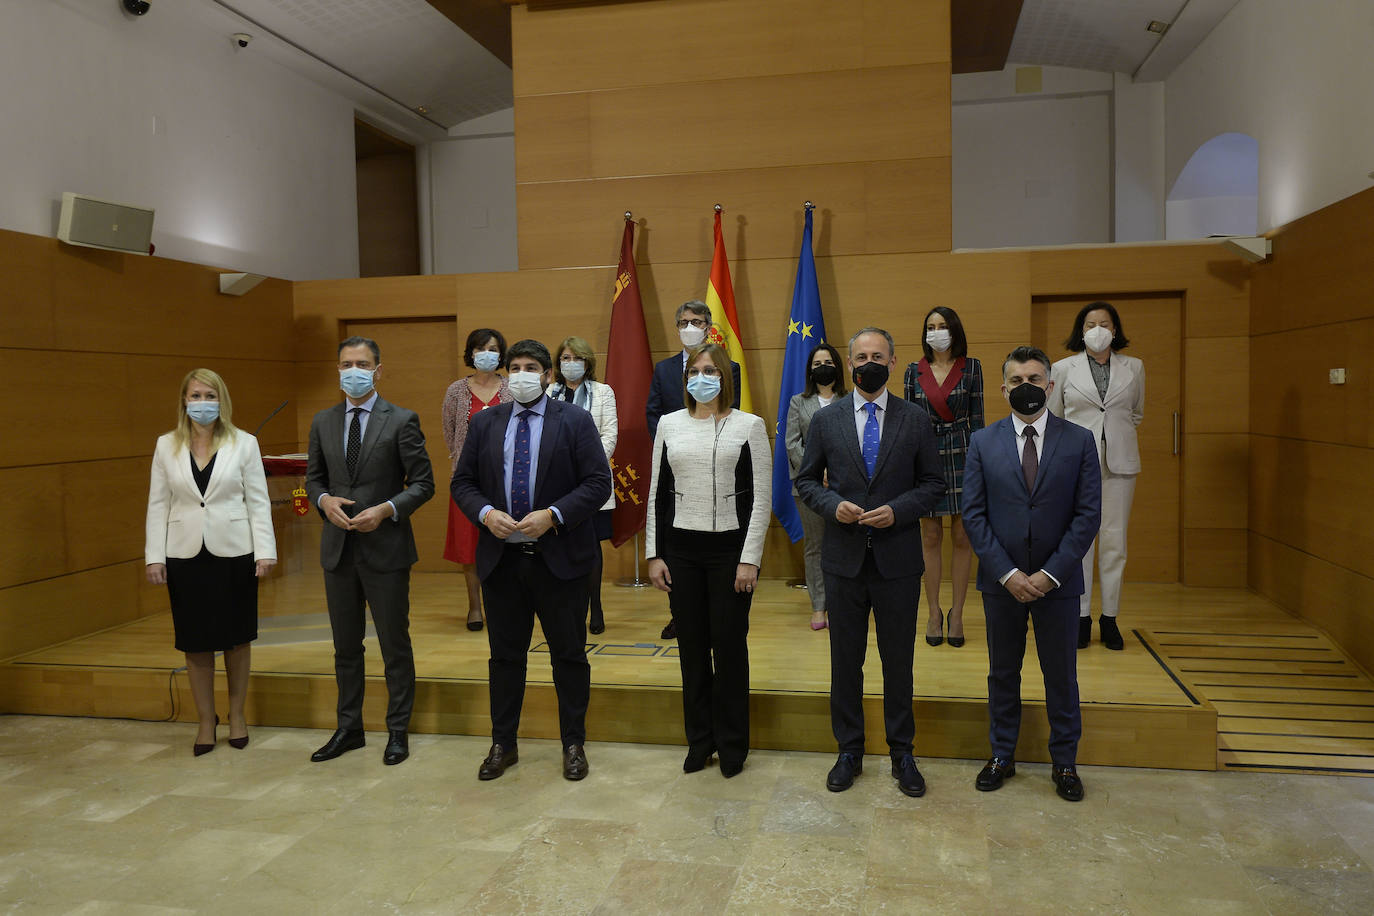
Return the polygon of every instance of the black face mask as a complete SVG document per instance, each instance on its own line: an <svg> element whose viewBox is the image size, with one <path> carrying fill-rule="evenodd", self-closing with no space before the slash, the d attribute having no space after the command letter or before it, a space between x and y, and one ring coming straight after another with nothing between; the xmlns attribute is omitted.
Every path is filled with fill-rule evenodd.
<svg viewBox="0 0 1374 916"><path fill-rule="evenodd" d="M889 377L889 370L887 366L876 362L869 362L853 369L852 378L857 387L866 393L873 394L885 387Z"/></svg>
<svg viewBox="0 0 1374 916"><path fill-rule="evenodd" d="M831 385L836 381L838 374L835 366L822 364L813 367L811 371L812 379L817 385L826 386Z"/></svg>
<svg viewBox="0 0 1374 916"><path fill-rule="evenodd" d="M1025 382L1013 388L1007 395L1014 411L1023 416L1033 416L1039 413L1047 401L1047 390L1030 382Z"/></svg>

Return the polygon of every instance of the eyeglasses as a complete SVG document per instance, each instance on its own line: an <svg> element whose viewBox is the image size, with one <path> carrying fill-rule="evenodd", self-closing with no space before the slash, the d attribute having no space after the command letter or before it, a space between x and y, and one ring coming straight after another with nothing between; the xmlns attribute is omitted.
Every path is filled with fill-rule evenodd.
<svg viewBox="0 0 1374 916"><path fill-rule="evenodd" d="M690 325L699 329L705 329L709 326L705 319L697 318L692 320L684 319L679 320L676 325L679 330L684 329Z"/></svg>

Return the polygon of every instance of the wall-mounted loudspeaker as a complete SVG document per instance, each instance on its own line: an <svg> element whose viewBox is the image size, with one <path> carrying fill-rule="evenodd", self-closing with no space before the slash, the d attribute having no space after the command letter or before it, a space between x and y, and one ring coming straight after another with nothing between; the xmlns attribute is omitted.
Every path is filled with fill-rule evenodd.
<svg viewBox="0 0 1374 916"><path fill-rule="evenodd" d="M154 210L128 206L84 196L69 192L63 192L58 232L58 239L68 244L142 255L151 255L151 238Z"/></svg>

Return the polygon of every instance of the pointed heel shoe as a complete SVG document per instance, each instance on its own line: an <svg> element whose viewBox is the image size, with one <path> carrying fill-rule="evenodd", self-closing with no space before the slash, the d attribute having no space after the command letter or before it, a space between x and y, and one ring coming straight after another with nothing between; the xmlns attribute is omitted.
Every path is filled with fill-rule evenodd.
<svg viewBox="0 0 1374 916"><path fill-rule="evenodd" d="M193 756L201 756L214 750L216 742L212 742L207 744L197 743L193 743ZM215 728L217 729L219 721L217 714L215 720Z"/></svg>
<svg viewBox="0 0 1374 916"><path fill-rule="evenodd" d="M939 618L941 622L941 635L935 636L926 635L925 640L929 646L934 647L941 645L945 640L944 634L945 626L945 615L941 614Z"/></svg>

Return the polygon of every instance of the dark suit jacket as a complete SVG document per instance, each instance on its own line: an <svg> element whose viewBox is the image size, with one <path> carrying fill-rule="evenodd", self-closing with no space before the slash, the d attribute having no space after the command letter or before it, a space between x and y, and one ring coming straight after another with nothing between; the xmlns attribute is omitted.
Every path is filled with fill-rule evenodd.
<svg viewBox="0 0 1374 916"><path fill-rule="evenodd" d="M682 352L678 353L655 364L650 391L646 404L646 415L649 435L651 439L655 436L659 419L664 415L684 408ZM741 396L740 367L738 363L731 361L734 396L731 407L739 408Z"/></svg>
<svg viewBox="0 0 1374 916"><path fill-rule="evenodd" d="M564 401L547 401L531 503L534 509L556 507L564 523L548 531L538 541L541 553L552 574L561 579L572 579L590 574L600 548L591 521L611 493L612 484L609 467L594 421L586 410ZM486 579L495 568L505 544L480 523L478 515L486 504L509 513L505 489L504 436L516 404L510 402L480 412L473 419L451 482L452 497L463 513L479 528L476 562L479 578Z"/></svg>
<svg viewBox="0 0 1374 916"><path fill-rule="evenodd" d="M379 396L368 420L354 477L348 475L344 450L347 401L315 414L310 431L306 488L311 503L317 510L320 497L325 493L354 500L354 505L342 507L348 516L389 500L395 505L398 521L386 520L370 533L354 532L356 550L369 566L381 570L407 569L419 559L409 517L434 494L433 475L418 417L414 412L394 405ZM321 539L321 564L327 571L337 568L347 533L326 519Z"/></svg>
<svg viewBox="0 0 1374 916"><path fill-rule="evenodd" d="M794 482L801 499L826 522L821 566L825 572L848 577L857 577L863 565L870 533L873 541L874 560L881 575L887 579L921 574L924 570L919 521L944 495L945 482L931 425L927 412L889 392L879 451L872 480L867 477L855 421L857 393L851 393L817 412L812 418L800 468ZM851 501L866 510L891 505L896 522L886 529L871 529L859 524L839 524L834 514L842 501Z"/></svg>
<svg viewBox="0 0 1374 916"><path fill-rule="evenodd" d="M1082 559L1099 531L1101 507L1101 480L1096 448L1091 431L1049 414L1034 490L1028 492L1018 455L1015 429L1010 416L972 434L963 479L963 525L979 561L977 586L980 591L1006 596L1010 595L998 580L1015 567L1028 576L1043 569L1061 583L1050 595L1065 598L1083 595Z"/></svg>

